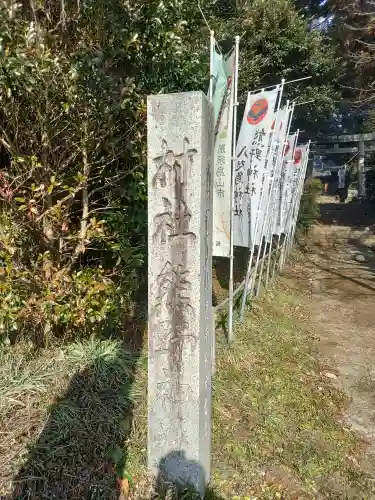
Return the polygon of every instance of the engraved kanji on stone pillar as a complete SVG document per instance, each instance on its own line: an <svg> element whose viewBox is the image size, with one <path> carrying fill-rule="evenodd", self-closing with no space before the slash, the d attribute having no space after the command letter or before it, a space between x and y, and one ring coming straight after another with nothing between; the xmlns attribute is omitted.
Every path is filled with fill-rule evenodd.
<svg viewBox="0 0 375 500"><path fill-rule="evenodd" d="M149 417L148 455L150 468L154 475L182 486L190 485L202 494L209 479L211 446L211 364L212 324L212 141L212 109L205 96L200 92L151 96L148 101L148 247L149 285L148 289L149 333L149 381L148 385Z"/></svg>

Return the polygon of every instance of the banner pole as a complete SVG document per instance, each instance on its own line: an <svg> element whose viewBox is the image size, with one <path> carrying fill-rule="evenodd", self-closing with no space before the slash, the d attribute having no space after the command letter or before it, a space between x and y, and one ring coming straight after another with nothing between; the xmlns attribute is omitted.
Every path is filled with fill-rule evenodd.
<svg viewBox="0 0 375 500"><path fill-rule="evenodd" d="M292 226L291 227L290 234L287 247L286 256L286 261L289 257L291 248L292 248L295 231L295 224L298 214L304 183L305 171L305 163L303 167L303 172L301 172L301 177L299 180L299 186L297 198L294 205L293 210L292 223L291 221Z"/></svg>
<svg viewBox="0 0 375 500"><path fill-rule="evenodd" d="M233 86L234 84L233 109L233 127L232 150L232 156L231 195L230 230L230 265L229 288L229 299L228 322L228 341L230 344L233 340L233 319L234 297L234 233L233 229L234 223L234 187L235 175L236 153L237 125L238 92L238 80L239 58L239 50L240 36L235 36L235 64L234 79Z"/></svg>
<svg viewBox="0 0 375 500"><path fill-rule="evenodd" d="M213 87L214 81L213 66L215 45L214 32L212 29L210 32L210 75L209 92L208 99L212 104L213 98Z"/></svg>
<svg viewBox="0 0 375 500"><path fill-rule="evenodd" d="M246 274L244 290L242 299L240 315L240 320L243 321L244 317L247 297L251 272L252 262L254 254L255 246L254 241L250 244L252 247ZM278 102L275 120L276 125L281 105L281 101L283 94L284 87L285 83L285 79L282 79L281 84L279 91ZM262 205L263 198L264 194L264 189L263 187L259 201L257 214L258 216L256 219L254 230L254 240L257 236L259 221L259 211ZM273 131L272 134L270 150L267 161L269 162L271 155L273 142L275 135L275 131ZM259 263L259 257L260 253L258 250L257 255L257 263ZM260 243L262 243L262 239L263 223L262 227Z"/></svg>
<svg viewBox="0 0 375 500"><path fill-rule="evenodd" d="M286 138L284 144L283 151L287 142L290 132L291 124L293 119L294 113L295 105L293 102L292 107L290 117L286 134ZM281 246L279 258L279 267L280 265L280 261L284 244L285 244L285 238ZM279 240L280 242L281 236L281 230ZM275 270L276 268L276 262L275 264ZM282 207L280 207L281 209L282 211Z"/></svg>
<svg viewBox="0 0 375 500"><path fill-rule="evenodd" d="M247 270L248 273L249 266L251 267L255 251L255 244L254 239L252 239L250 245L250 253L249 262ZM247 297L247 289L248 283L245 277L244 290L243 294L244 292L245 297ZM244 309L242 309L242 304L241 306L240 321L243 321ZM263 94L264 90L265 89L262 89L261 94ZM257 228L257 221L256 223L256 230ZM259 203L260 205L260 201L259 199Z"/></svg>
<svg viewBox="0 0 375 500"><path fill-rule="evenodd" d="M311 140L309 140L306 157L304 171L300 188L300 196L298 202L298 206L296 212L295 211L294 224L292 238L292 243L294 240L297 220L298 218L299 210L303 194L303 190L305 181L307 168L309 159L310 149Z"/></svg>
<svg viewBox="0 0 375 500"><path fill-rule="evenodd" d="M296 83L307 80L312 79L312 76L307 76L309 77L305 77L289 81L286 81L284 82L284 86L289 84ZM260 88L250 91L251 94L267 90L278 87L281 84L277 84L275 85L268 86L266 87ZM306 101L306 103L309 102L314 102L312 101Z"/></svg>
<svg viewBox="0 0 375 500"><path fill-rule="evenodd" d="M253 293L253 288L256 282L259 263L262 250L262 245L266 227L266 221L268 217L269 205L270 200L268 196L267 203L265 213L262 222L260 236L260 246L258 250L257 256L253 272L250 277L250 280L248 288L251 297ZM274 139L277 132L274 130L271 141L269 153L267 161L267 168L270 163L272 156L272 152ZM275 119L275 125L277 123L281 105L281 101L284 88L282 84L280 91L280 97L278 102L278 106ZM264 187L261 194L261 199L259 205L257 223L259 222L260 210L265 192ZM273 180L269 175L268 180L271 180L271 186L273 186ZM258 287L261 280L261 275L258 280ZM255 232L255 237L258 230L256 227ZM263 258L261 264L263 270ZM268 184L268 192L270 187ZM264 245L263 251L265 247Z"/></svg>
<svg viewBox="0 0 375 500"><path fill-rule="evenodd" d="M214 31L210 29L210 77L208 97L209 103L213 104L214 78L215 78L214 71L214 64L215 44ZM212 341L211 349L212 355L212 359L211 372L213 376L216 368L216 319L215 314L213 314ZM214 151L215 137L214 132L212 137L213 143L213 162L214 160ZM214 113L212 108L212 112L214 116ZM203 16L204 16L203 12L201 11Z"/></svg>

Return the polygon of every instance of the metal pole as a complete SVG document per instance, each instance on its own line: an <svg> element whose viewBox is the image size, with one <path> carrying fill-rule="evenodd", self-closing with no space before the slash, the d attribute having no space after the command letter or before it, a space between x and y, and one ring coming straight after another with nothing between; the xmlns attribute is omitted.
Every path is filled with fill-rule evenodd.
<svg viewBox="0 0 375 500"><path fill-rule="evenodd" d="M212 29L210 32L210 78L208 95L208 99L212 105L213 99L213 87L215 75L213 74L214 68L214 59L215 45L214 32ZM211 367L212 375L215 373L216 365L216 321L215 314L213 314L212 344L211 346L212 352L212 363ZM212 146L214 150L214 132L212 138Z"/></svg>
<svg viewBox="0 0 375 500"><path fill-rule="evenodd" d="M259 296L261 283L263 274L264 263L266 256L267 248L268 244L266 239L265 245L263 251L262 261L257 288L256 292L256 296ZM269 212L267 209L266 233L265 231L266 235L269 231L270 220L271 222L272 220L272 214L267 213ZM299 130L297 130L296 136L293 147L292 156L292 163L294 160L294 158L296 146L298 140ZM271 236L269 252L270 252L269 258L271 257L272 245L272 234ZM268 275L266 281L266 287L268 284Z"/></svg>
<svg viewBox="0 0 375 500"><path fill-rule="evenodd" d="M243 294L241 308L240 316L240 320L243 321L244 317L245 310L250 276L251 272L252 262L254 255L255 245L253 240L251 246L251 252L248 264L245 282L244 292ZM279 112L285 83L285 79L282 79L280 88L276 115L275 120L276 124ZM259 200L257 217L254 230L254 237L256 237L258 229L259 221L259 210L262 205L263 197L264 193L264 189L262 189L261 195ZM273 130L270 151L268 157L268 162L272 151L273 140L275 135ZM260 252L258 250L257 257L257 263L259 263L259 256ZM261 238L260 242L262 241L263 223L262 226Z"/></svg>
<svg viewBox="0 0 375 500"><path fill-rule="evenodd" d="M290 252L293 245L297 220L298 216L301 199L303 192L304 184L309 157L310 141L309 141L306 153L305 163L304 164L301 173L297 198L296 198L293 210L293 215L292 219L290 235L289 242L287 250L287 259L289 256Z"/></svg>
<svg viewBox="0 0 375 500"><path fill-rule="evenodd" d="M292 208L291 209L290 223L286 242L286 246L283 265L288 258L290 253L291 243L293 240L294 234L293 227L296 216L296 211L299 206L300 198L302 194L301 190L302 190L304 184L305 170L305 164L303 164L301 170L300 175L298 181L298 186Z"/></svg>
<svg viewBox="0 0 375 500"><path fill-rule="evenodd" d="M265 238L265 244L263 248L263 256L260 260L261 251L262 247L260 245L259 251L257 255L256 262L254 267L254 271L250 279L249 292L251 295L253 292L253 287L255 284L257 278L257 274L259 263L261 264L261 270L259 274L258 285L257 290L259 290L260 286L263 269L265 253L265 250L267 246L267 242ZM267 222L269 215L269 211L270 197L268 197L267 202L266 209L262 224L260 239L261 245L263 242L263 238L266 233ZM273 142L274 140L275 130L272 136L272 142L270 148L270 152L268 160L268 164L270 163L270 159L272 155ZM275 120L275 124L277 123L281 102L282 93L280 95L279 105L277 111ZM274 181L274 176L271 180L271 183L269 192L272 192ZM258 218L261 212L258 209ZM263 188L263 194L265 192Z"/></svg>
<svg viewBox="0 0 375 500"><path fill-rule="evenodd" d="M295 203L293 209L293 216L291 224L291 228L286 241L285 250L285 254L284 252L283 257L282 268L285 264L285 263L289 257L291 249L293 244L296 224L303 188L306 171L306 166L307 168L308 160L304 165L299 181L299 188L296 197Z"/></svg>
<svg viewBox="0 0 375 500"><path fill-rule="evenodd" d="M302 176L299 195L295 209L294 219L293 226L292 234L288 253L290 253L290 251L293 245L294 241L296 226L301 200L303 194L303 190L306 173L308 163L308 159L307 158L305 165L304 171ZM308 153L309 155L309 150Z"/></svg>
<svg viewBox="0 0 375 500"><path fill-rule="evenodd" d="M209 92L208 99L212 104L213 98L213 87L214 81L213 66L214 56L215 46L214 31L210 31L210 75Z"/></svg>
<svg viewBox="0 0 375 500"><path fill-rule="evenodd" d="M296 226L297 219L300 205L303 188L304 184L304 180L306 172L306 167L303 172L303 177L302 175L300 190L296 202L294 210L294 214L293 218L291 234L287 250L287 260L289 257L290 253L293 246L295 234ZM306 165L307 167L307 162Z"/></svg>
<svg viewBox="0 0 375 500"><path fill-rule="evenodd" d="M301 130L297 129L296 136L296 138L294 144L292 155L292 161L294 161L295 150L297 145L299 135L300 131ZM269 255L267 272L266 277L266 287L268 286L269 278L269 272L271 260L271 247ZM281 234L280 236L279 234L279 238L278 245L279 243ZM276 261L276 254L275 256L275 263ZM272 245L272 240L271 243Z"/></svg>
<svg viewBox="0 0 375 500"><path fill-rule="evenodd" d="M240 37L236 35L235 42L235 66L233 86L234 91L233 100L233 128L232 151L232 163L231 190L231 203L230 226L230 265L229 288L229 300L228 323L228 341L230 344L233 340L233 318L234 296L234 234L233 230L234 222L234 189L235 173L236 151L237 127L238 90L238 77L239 55L239 49Z"/></svg>
<svg viewBox="0 0 375 500"><path fill-rule="evenodd" d="M248 286L248 277L249 267L251 270L251 267L254 255L255 249L255 244L254 239L252 239L251 244L249 261L246 276L244 282L244 288L245 304L246 306L246 301ZM244 313L244 299L242 299L241 311L240 316L240 321L243 321ZM256 220L255 229L255 234L257 231L257 226L258 222ZM260 199L259 202L258 208L259 210L260 203ZM261 95L264 91L264 88L261 93ZM262 192L261 195L262 197Z"/></svg>
<svg viewBox="0 0 375 500"><path fill-rule="evenodd" d="M258 92L267 90L278 87L281 84L278 84L269 86L261 88L260 88L250 91L251 94ZM289 81L285 81L284 79L284 86L292 83L296 83L302 81L310 79L312 79L312 76L307 76L309 77L304 77L302 78Z"/></svg>

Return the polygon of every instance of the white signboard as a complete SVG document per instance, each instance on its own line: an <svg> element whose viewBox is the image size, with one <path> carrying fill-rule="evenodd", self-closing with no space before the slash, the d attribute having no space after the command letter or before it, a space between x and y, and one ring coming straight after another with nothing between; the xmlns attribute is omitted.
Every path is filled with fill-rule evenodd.
<svg viewBox="0 0 375 500"><path fill-rule="evenodd" d="M256 243L255 232L259 216L261 192L265 176L266 163L270 134L274 118L274 113L279 90L278 86L275 90L258 94L248 94L248 98L237 144L235 168L234 195L234 245L249 248Z"/></svg>

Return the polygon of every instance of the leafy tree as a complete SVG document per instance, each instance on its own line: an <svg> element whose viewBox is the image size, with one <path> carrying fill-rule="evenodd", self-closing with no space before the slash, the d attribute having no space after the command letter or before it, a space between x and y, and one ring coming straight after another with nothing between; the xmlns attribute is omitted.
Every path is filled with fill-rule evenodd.
<svg viewBox="0 0 375 500"><path fill-rule="evenodd" d="M191 31L181 14L189 14L190 8L180 2L125 2L95 0L78 4L50 2L36 8L34 3L23 9L16 3L0 10L1 41L0 62L0 135L3 163L0 175L1 221L0 247L2 266L0 327L6 336L23 334L29 331L43 344L54 334L88 333L115 320L129 302L130 293L138 286L139 273L143 264L146 229L145 143L146 129L145 96L149 93L188 89L201 83L203 68L193 43L185 45L183 39L189 39Z"/></svg>
<svg viewBox="0 0 375 500"><path fill-rule="evenodd" d="M242 103L246 100L246 91L279 83L282 77L288 80L294 80L305 77L312 77L312 79L285 87L285 96L290 99L313 102L300 108L296 107L296 116L301 127L310 129L320 120L331 113L334 107L334 101L337 97L337 88L335 84L339 67L333 50L330 46L328 38L318 31L310 31L307 13L299 11L291 0L276 0L269 2L262 0L243 1L223 16L214 11L210 20L220 38L228 39L238 32L242 35L240 49L240 96Z"/></svg>
<svg viewBox="0 0 375 500"><path fill-rule="evenodd" d="M117 328L130 305L131 296L142 280L146 240L146 95L154 93L206 89L208 85L208 31L197 4L188 0L108 0L25 2L21 4L8 0L0 6L0 255L2 263L0 270L0 331L5 338L29 335L42 344L57 335L70 336ZM299 111L300 122L310 124L332 109L336 64L326 39L319 31L310 31L306 12L298 11L291 0L204 1L201 6L219 39L232 39L235 33L241 34L240 98L243 103L247 89L279 83L281 77L292 79L313 75L310 82L287 87L287 98L303 100L313 98L315 104Z"/></svg>
<svg viewBox="0 0 375 500"><path fill-rule="evenodd" d="M375 70L374 59L375 45L374 41L375 25L375 7L374 2L367 0L336 0L332 0L327 3L331 9L333 16L331 35L333 39L338 45L338 49L341 53L343 58L343 63L342 84L347 96L357 103L366 108L372 105L375 98L374 89L374 84Z"/></svg>

